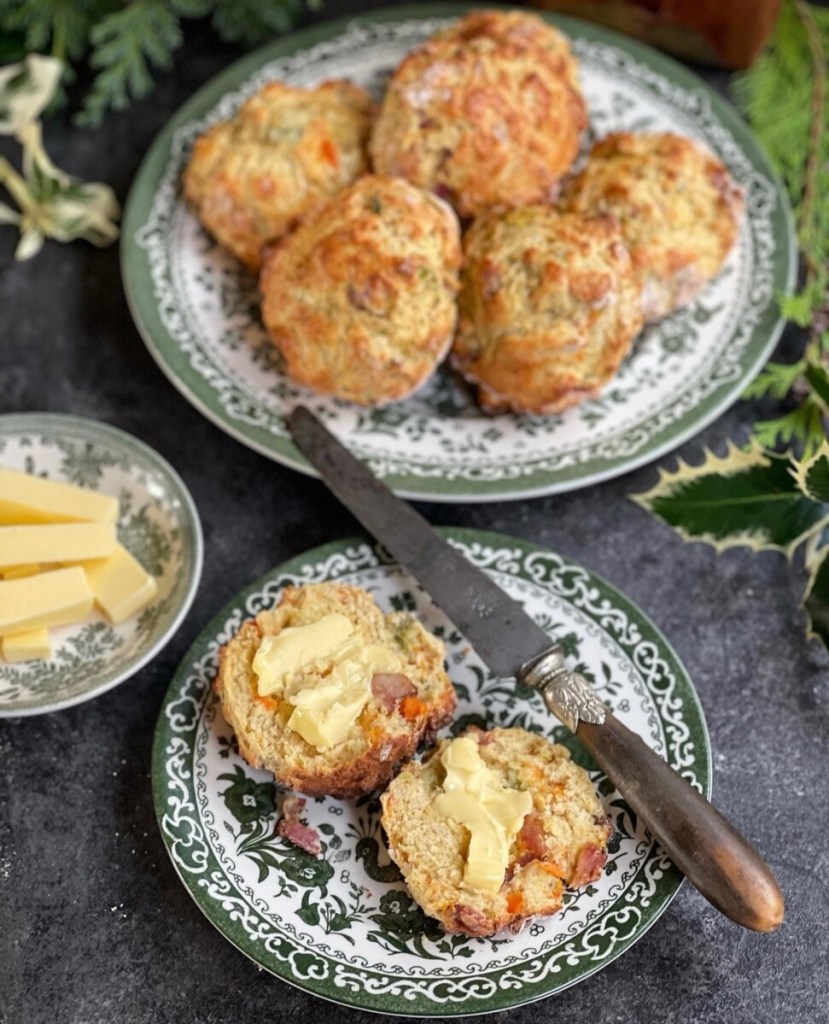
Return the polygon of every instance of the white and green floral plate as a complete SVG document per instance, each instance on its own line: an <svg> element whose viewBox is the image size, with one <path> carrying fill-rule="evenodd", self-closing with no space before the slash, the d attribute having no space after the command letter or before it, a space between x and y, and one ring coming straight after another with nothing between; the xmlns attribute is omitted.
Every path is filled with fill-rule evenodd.
<svg viewBox="0 0 829 1024"><path fill-rule="evenodd" d="M0 660L0 717L15 717L55 711L89 700L131 677L163 647L181 623L194 598L202 569L202 536L197 510L182 480L162 457L133 436L103 423L60 414L25 413L0 416L0 466L36 474L116 496L119 502L118 538L158 581L158 597L148 608L117 626L111 626L101 613L93 611L84 623L51 630L53 654L50 660L10 664Z"/></svg>
<svg viewBox="0 0 829 1024"><path fill-rule="evenodd" d="M228 117L263 83L279 78L305 87L331 77L347 77L381 95L387 75L410 49L466 6L437 4L369 12L351 20L333 22L286 37L236 63L205 86L175 115L151 148L135 180L125 214L121 248L124 281L133 316L154 358L190 402L232 436L278 461L305 472L313 472L290 439L284 417L299 400L311 406L358 456L399 493L424 500L476 501L519 498L576 488L623 473L672 449L703 428L733 402L769 356L782 327L774 297L793 282L796 253L787 201L763 153L736 112L691 72L659 53L600 27L562 18L554 20L570 35L579 58L594 138L613 130L672 130L702 141L720 156L747 194L747 216L737 244L722 273L691 306L644 332L627 362L601 396L559 416L483 416L464 386L444 367L415 398L380 409L366 409L313 395L291 384L281 372L259 318L256 281L209 239L183 201L179 181L195 137L211 124Z"/></svg>
<svg viewBox="0 0 829 1024"><path fill-rule="evenodd" d="M153 757L153 785L157 819L173 864L196 903L222 934L262 967L299 988L336 1002L389 1015L455 1016L501 1010L547 996L588 977L620 955L652 925L678 889L682 878L577 742L546 711L538 695L490 676L469 646L416 583L372 544L355 538L329 544L298 557L263 576L225 606L199 636L172 681L157 726ZM308 799L307 818L323 839L322 855L315 859L274 834L282 799L269 774L250 768L242 759L212 690L220 649L248 618L275 602L282 587L332 579L368 589L386 610L409 610L446 643L448 670L460 698L452 732L473 724L523 727L551 735L569 746L577 760L589 768L616 828L603 877L570 897L559 915L530 925L520 933L486 940L447 935L415 906L389 859L379 824L376 796L350 801ZM498 534L451 528L443 534L519 601L555 637L613 711L705 794L710 794L710 750L703 714L691 683L671 648L644 614L602 579L548 551Z"/></svg>

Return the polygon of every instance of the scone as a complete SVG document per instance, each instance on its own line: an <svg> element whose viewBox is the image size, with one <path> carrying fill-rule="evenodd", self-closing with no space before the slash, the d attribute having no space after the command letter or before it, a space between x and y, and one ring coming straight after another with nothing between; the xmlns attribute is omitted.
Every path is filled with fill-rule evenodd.
<svg viewBox="0 0 829 1024"><path fill-rule="evenodd" d="M585 104L563 58L552 59L543 48L517 41L509 31L477 31L473 22L466 36L463 21L453 29L433 37L408 56L392 75L371 135L370 152L375 172L400 176L447 199L464 219L490 208L502 209L555 200L561 180L576 159L586 121Z"/></svg>
<svg viewBox="0 0 829 1024"><path fill-rule="evenodd" d="M487 937L507 927L517 931L530 917L551 915L561 908L564 888L581 886L599 877L606 859L606 844L613 831L587 773L571 761L568 750L526 730L497 728L487 732L472 730L454 740L443 740L426 761L406 764L381 797L382 815L390 856L398 864L414 899L428 915L440 921L446 931Z"/></svg>
<svg viewBox="0 0 829 1024"><path fill-rule="evenodd" d="M283 356L286 372L292 379L316 391L363 405L379 405L406 397L425 382L448 351L457 320L456 298L461 255L459 222L447 204L403 180L367 175L308 216L295 232L267 251L260 280L263 320L272 342Z"/></svg>
<svg viewBox="0 0 829 1024"><path fill-rule="evenodd" d="M216 687L225 717L235 731L241 755L254 767L270 770L280 785L313 796L355 797L388 783L397 765L415 752L422 740L451 718L457 698L443 667L444 645L408 613L383 614L370 595L356 587L330 583L285 588L276 607L246 622L222 650Z"/></svg>
<svg viewBox="0 0 829 1024"><path fill-rule="evenodd" d="M654 321L689 302L719 271L737 237L743 210L743 192L718 159L693 141L673 134L643 134L614 133L596 142L583 169L568 183L562 201L566 209L583 213L606 213L617 217L642 291L643 314L646 321Z"/></svg>
<svg viewBox="0 0 829 1024"><path fill-rule="evenodd" d="M366 91L346 81L330 81L309 90L277 82L268 84L247 101L233 118L209 129L197 139L184 174L184 193L207 231L251 269L259 269L263 244L283 236L308 210L338 192L367 170L366 145L375 108Z"/></svg>
<svg viewBox="0 0 829 1024"><path fill-rule="evenodd" d="M564 34L537 14L516 10L485 9L471 12L458 20L455 24L437 34L439 39L469 42L474 38L487 37L497 42L539 51L543 57L559 73L563 75L572 87L580 93L580 86L577 61Z"/></svg>
<svg viewBox="0 0 829 1024"><path fill-rule="evenodd" d="M450 361L477 388L479 402L486 412L557 413L597 393L615 374L642 325L640 294L629 256L614 218L561 213L549 207L537 205L500 214L489 213L474 221L464 238L465 260L459 304L459 325Z"/></svg>

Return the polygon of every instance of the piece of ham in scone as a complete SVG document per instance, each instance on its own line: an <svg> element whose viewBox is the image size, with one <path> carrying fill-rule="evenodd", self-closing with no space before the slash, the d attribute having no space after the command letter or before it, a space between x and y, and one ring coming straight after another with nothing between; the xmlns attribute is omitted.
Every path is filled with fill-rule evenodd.
<svg viewBox="0 0 829 1024"><path fill-rule="evenodd" d="M586 771L572 762L568 750L524 729L496 729L486 732L474 729L453 740L443 740L424 763L411 762L403 767L382 796L382 823L387 835L390 857L397 863L416 902L448 932L488 937L507 927L516 932L529 918L554 914L561 908L564 888L582 886L599 877L606 860L606 844L613 830Z"/></svg>
<svg viewBox="0 0 829 1024"><path fill-rule="evenodd" d="M400 762L412 756L423 741L452 717L457 697L444 669L444 647L411 614L397 612L385 615L368 593L350 585L322 583L284 589L277 605L246 622L222 650L216 686L226 718L236 732L240 753L254 767L270 770L280 785L312 796L327 795L344 798L370 792L388 783Z"/></svg>

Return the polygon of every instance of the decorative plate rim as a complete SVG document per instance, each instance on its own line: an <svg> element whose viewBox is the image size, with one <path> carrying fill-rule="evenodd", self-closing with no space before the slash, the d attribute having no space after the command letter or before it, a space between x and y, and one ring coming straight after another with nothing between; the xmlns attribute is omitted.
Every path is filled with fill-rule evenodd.
<svg viewBox="0 0 829 1024"><path fill-rule="evenodd" d="M187 584L178 609L167 627L147 649L111 678L89 690L69 698L33 707L0 707L0 718L22 718L59 711L87 702L125 682L148 664L166 645L175 634L192 606L202 576L204 548L200 518L193 498L181 477L168 461L144 441L132 434L106 422L64 413L29 411L0 415L0 438L8 436L32 435L41 430L63 428L72 436L86 436L98 441L103 438L116 450L131 459L134 451L164 477L182 507L183 544L190 548L192 565Z"/></svg>
<svg viewBox="0 0 829 1024"><path fill-rule="evenodd" d="M157 136L134 179L125 210L121 247L123 284L133 319L153 358L178 391L208 419L232 437L277 462L311 476L317 475L287 437L272 435L263 426L235 421L222 406L211 385L193 372L183 354L158 318L150 283L149 260L135 242L136 232L146 223L155 192L169 157L175 130L212 107L219 97L242 81L263 64L338 36L354 26L458 15L481 4L428 3L373 10L333 20L292 33L238 60L212 78L181 106ZM728 409L767 360L782 331L784 322L768 301L738 362L741 371L737 380L721 382L666 424L655 426L653 434L634 454L593 453L587 463L553 468L536 466L545 460L543 451L530 458L521 478L473 479L463 476L451 479L441 474L436 455L428 464L429 475L418 476L401 466L400 456L378 459L374 467L398 493L411 498L441 502L473 502L520 499L567 491L619 476L673 451ZM619 48L676 84L703 94L716 121L730 133L749 164L770 182L777 202L768 217L778 247L770 260L775 290L790 289L796 273L796 248L788 199L762 148L735 109L699 77L672 58L608 29L560 15L548 19L587 41L604 42ZM628 433L650 421L625 428Z"/></svg>
<svg viewBox="0 0 829 1024"><path fill-rule="evenodd" d="M298 575L302 570L349 551L367 547L378 559L378 565L395 565L381 547L364 536L351 536L316 547L284 561L256 579L226 602L198 635L175 672L161 705L154 735L152 757L152 788L157 824L175 872L202 913L227 940L261 968L302 991L337 1004L392 1016L451 1017L480 1015L514 1008L560 992L593 975L628 949L658 920L680 888L684 878L659 850L668 866L659 879L665 888L654 896L643 921L605 957L565 983L551 986L548 979L526 985L530 994L498 1000L497 1005L470 1007L469 1002L441 1004L419 997L426 1005L408 1005L398 1009L381 1002L389 996L374 996L362 990L355 995L345 987L329 992L292 976L286 963L272 955L270 963L261 948L216 901L216 897L204 892L196 877L187 876L175 858L173 841L163 825L169 810L171 776L166 765L174 742L180 755L184 750L185 772L195 805L196 745L193 741L213 687L208 682L201 693L193 688L209 650L234 615L250 616L247 601L283 576ZM614 609L622 611L643 632L638 642L655 640L660 654L675 675L687 724L696 746L693 766L705 794L710 799L713 769L710 739L700 699L679 657L656 625L639 607L601 576L538 544L497 532L455 527L438 527L440 534L462 545L482 544L495 550L520 549L522 558L534 554L549 555L560 560L562 569L574 569L586 575L590 586L612 600ZM167 711L184 698L195 708L186 738L171 728ZM624 897L624 893L596 916L598 921L609 915ZM344 573L360 571L353 561ZM378 972L370 967L361 971L369 976ZM492 975L504 968L490 968L485 974ZM656 855L653 848L644 863Z"/></svg>

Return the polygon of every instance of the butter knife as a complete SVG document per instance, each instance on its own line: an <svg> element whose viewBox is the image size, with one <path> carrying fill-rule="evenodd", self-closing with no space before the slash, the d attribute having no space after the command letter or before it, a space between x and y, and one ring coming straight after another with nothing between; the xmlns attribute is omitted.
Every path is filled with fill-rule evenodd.
<svg viewBox="0 0 829 1024"><path fill-rule="evenodd" d="M293 440L338 499L422 586L452 621L495 675L538 689L550 711L574 733L676 865L705 898L731 920L747 928L766 932L775 930L784 918L784 900L773 874L758 852L705 798L606 708L583 677L567 670L563 653L536 622L487 575L446 542L412 506L399 498L354 457L308 409L300 405L287 417Z"/></svg>

